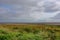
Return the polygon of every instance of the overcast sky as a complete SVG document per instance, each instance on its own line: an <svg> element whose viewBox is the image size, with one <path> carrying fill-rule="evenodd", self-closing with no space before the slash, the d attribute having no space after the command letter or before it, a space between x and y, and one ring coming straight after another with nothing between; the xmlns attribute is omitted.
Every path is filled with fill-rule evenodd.
<svg viewBox="0 0 60 40"><path fill-rule="evenodd" d="M60 16L58 16L57 15L59 14L60 14L60 1L58 0L0 0L0 22L45 22L54 21L55 20L56 22L58 17L59 18ZM57 16L57 17L56 20L55 19L56 16ZM60 18L58 21L59 23Z"/></svg>

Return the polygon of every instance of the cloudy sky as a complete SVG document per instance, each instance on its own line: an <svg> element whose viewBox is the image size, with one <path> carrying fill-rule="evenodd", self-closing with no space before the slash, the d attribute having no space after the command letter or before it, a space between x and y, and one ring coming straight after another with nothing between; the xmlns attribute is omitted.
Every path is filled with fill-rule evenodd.
<svg viewBox="0 0 60 40"><path fill-rule="evenodd" d="M46 22L57 21L57 19L59 23L60 18L59 20L60 16L60 1L58 0L0 0L0 22Z"/></svg>

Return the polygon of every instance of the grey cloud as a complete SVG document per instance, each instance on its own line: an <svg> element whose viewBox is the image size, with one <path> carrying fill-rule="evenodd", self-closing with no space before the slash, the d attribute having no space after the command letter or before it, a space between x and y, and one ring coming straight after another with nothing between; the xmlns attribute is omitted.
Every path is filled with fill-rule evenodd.
<svg viewBox="0 0 60 40"><path fill-rule="evenodd" d="M5 4L12 4L10 5L15 4L23 5L28 6L26 5L31 6L35 6L36 2L35 0L34 1L32 0L0 0L0 3Z"/></svg>
<svg viewBox="0 0 60 40"><path fill-rule="evenodd" d="M9 12L7 11L7 13L4 13L2 14L0 13L1 15L0 15L1 21L3 18L4 20L14 20L15 19L15 22L17 20L17 21L20 20L21 21L22 20L22 21L38 21L38 20L42 20L43 19L43 20L46 20L46 19L55 16L55 14L58 14L58 12L57 11L60 11L60 9L59 9L60 7L58 7L58 5L56 4L56 2L50 2L50 1L49 2L48 1L46 2L46 0L0 0L0 4L3 4L4 5L6 4L6 5L11 5L11 8L9 9ZM43 3L39 4L38 3L43 2ZM55 13L56 11L57 13ZM49 14L50 12L51 14ZM46 15L48 15L46 16ZM8 9L7 9L8 10Z"/></svg>
<svg viewBox="0 0 60 40"><path fill-rule="evenodd" d="M51 18L53 19L60 19L60 13L58 14L54 17Z"/></svg>
<svg viewBox="0 0 60 40"><path fill-rule="evenodd" d="M45 12L51 12L51 13L55 12L60 11L59 7L60 9L59 5L56 4L56 2L44 2L47 4L44 5L45 9Z"/></svg>

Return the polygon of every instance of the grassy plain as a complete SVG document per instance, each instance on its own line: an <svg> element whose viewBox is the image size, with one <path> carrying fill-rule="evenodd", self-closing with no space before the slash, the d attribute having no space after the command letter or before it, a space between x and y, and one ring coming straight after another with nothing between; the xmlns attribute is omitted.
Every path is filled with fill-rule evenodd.
<svg viewBox="0 0 60 40"><path fill-rule="evenodd" d="M53 25L39 24L0 24L0 40L60 40L60 25Z"/></svg>

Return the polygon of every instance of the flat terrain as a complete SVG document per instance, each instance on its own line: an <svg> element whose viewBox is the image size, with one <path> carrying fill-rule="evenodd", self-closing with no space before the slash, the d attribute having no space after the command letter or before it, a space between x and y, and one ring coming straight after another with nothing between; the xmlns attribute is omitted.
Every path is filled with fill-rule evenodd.
<svg viewBox="0 0 60 40"><path fill-rule="evenodd" d="M39 24L0 24L0 40L60 40L60 25L53 25Z"/></svg>

